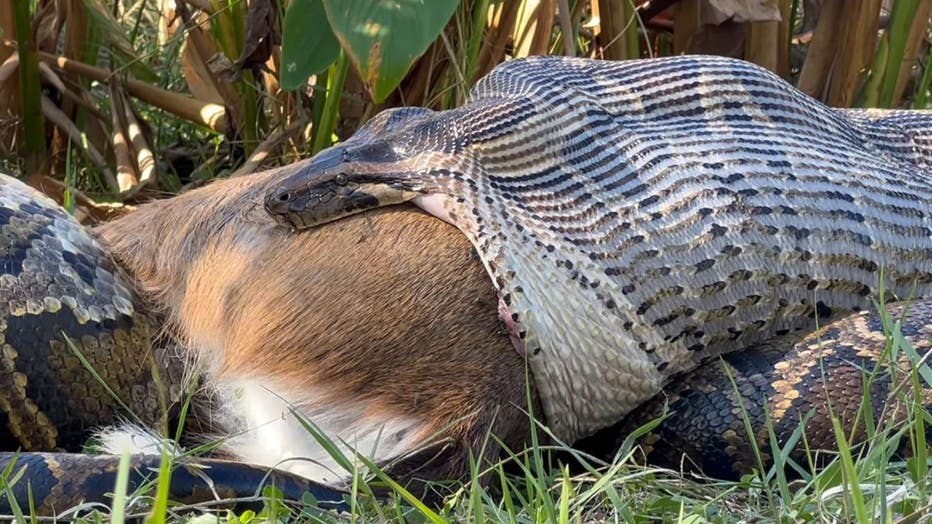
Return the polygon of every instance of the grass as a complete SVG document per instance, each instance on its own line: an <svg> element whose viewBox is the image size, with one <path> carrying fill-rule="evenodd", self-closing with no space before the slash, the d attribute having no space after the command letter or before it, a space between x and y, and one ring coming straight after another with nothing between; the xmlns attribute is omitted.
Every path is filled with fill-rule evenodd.
<svg viewBox="0 0 932 524"><path fill-rule="evenodd" d="M148 522L237 523L283 522L367 522L494 523L671 522L680 523L797 522L918 523L932 521L928 446L925 427L932 419L919 394L932 385L932 368L901 333L901 320L883 316L887 343L880 366L864 374L865 388L875 379L879 369L907 358L913 365L891 388L908 411L903 423L893 424L887 416L875 425L868 396L864 396L859 417L868 438L858 446L851 443L851 427L845 428L836 417L833 423L838 449L818 452L809 449L804 432L797 430L782 447L776 444L771 423L766 424L772 440L769 449L756 449L758 469L735 483L643 465L638 462L637 438L653 429L661 420L656 420L631 433L608 464L562 445L543 444L549 430L538 422L533 425L532 446L491 464L474 460L469 479L453 486L442 507L429 507L363 456L347 456L310 421L295 413L309 434L346 470L352 486L351 513L340 515L316 512L312 498L297 504L283 502L272 488L263 492L263 510L238 513L211 510L206 506L178 506L164 500L170 475L167 463L159 471L155 501L144 493L125 493L126 461L122 461L110 517L95 512L80 519L80 523L117 522L148 516ZM11 485L26 480L22 471L10 466L0 477L0 487L9 498ZM572 453L581 463L572 470L555 462L552 452ZM17 522L36 522L26 507L10 517ZM804 464L796 463L789 455L794 446L806 450ZM391 495L378 499L373 493L387 487ZM149 500L153 510L128 503ZM765 453L773 457L773 466L766 466ZM755 433L745 415L747 433ZM896 450L908 449L906 458L898 455Z"/></svg>

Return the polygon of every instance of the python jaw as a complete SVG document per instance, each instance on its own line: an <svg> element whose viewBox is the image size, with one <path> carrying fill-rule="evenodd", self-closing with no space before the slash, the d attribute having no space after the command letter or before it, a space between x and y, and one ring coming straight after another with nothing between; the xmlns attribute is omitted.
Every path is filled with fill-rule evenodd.
<svg viewBox="0 0 932 524"><path fill-rule="evenodd" d="M403 203L413 199L421 194L407 188L405 171L399 172L393 165L376 162L348 162L346 149L339 147L321 152L310 165L287 178L274 190L266 194L264 207L277 223L295 230L302 230L333 221L364 211L384 206Z"/></svg>

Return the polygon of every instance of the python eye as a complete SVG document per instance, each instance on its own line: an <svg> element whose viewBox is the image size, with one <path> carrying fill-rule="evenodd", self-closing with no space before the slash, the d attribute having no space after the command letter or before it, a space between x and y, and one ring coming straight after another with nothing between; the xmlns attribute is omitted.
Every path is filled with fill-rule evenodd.
<svg viewBox="0 0 932 524"><path fill-rule="evenodd" d="M334 181L337 185L342 186L343 186L347 185L348 181L347 177L344 173L339 173L334 177Z"/></svg>

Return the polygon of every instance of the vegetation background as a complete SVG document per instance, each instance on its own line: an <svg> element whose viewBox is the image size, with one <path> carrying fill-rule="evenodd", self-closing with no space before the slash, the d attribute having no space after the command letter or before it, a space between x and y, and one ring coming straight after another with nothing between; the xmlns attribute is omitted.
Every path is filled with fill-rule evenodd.
<svg viewBox="0 0 932 524"><path fill-rule="evenodd" d="M349 135L376 111L388 106L419 105L442 109L462 104L472 83L505 59L537 54L556 54L617 60L685 53L710 53L744 58L773 70L808 93L835 107L926 107L932 75L929 33L930 0L353 0L14 0L0 3L0 156L8 169L77 209L80 218L104 218L115 210L99 201L132 203L181 190L218 176L235 176L308 156Z"/></svg>
<svg viewBox="0 0 932 524"><path fill-rule="evenodd" d="M0 167L55 197L84 221L106 220L142 201L181 191L217 177L236 176L307 157L347 136L380 108L414 104L442 109L462 104L473 82L504 60L538 53L620 60L686 53L709 53L743 58L773 70L805 92L833 106L927 108L932 80L931 0L95 0L1 0L0 5ZM838 459L818 474L800 467L797 482L782 475L784 450L767 450L777 464L737 483L710 483L636 465L632 445L620 450L616 462L575 475L545 467L538 449L514 460L526 474L520 479L500 473L489 489L471 481L437 513L398 491L405 505L354 505L355 519L446 522L721 521L921 522L930 520L928 460L919 443L912 461L896 462L889 451L902 438L924 444L924 411L905 429L872 428L871 445L853 450L840 437ZM265 513L226 517L241 522L282 517L280 506L271 503ZM306 512L295 518L314 521L321 518Z"/></svg>

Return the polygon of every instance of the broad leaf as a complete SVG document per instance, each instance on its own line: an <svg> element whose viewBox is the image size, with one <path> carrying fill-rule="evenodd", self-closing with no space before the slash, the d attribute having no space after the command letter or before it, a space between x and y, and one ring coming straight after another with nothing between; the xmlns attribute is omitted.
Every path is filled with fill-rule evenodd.
<svg viewBox="0 0 932 524"><path fill-rule="evenodd" d="M283 89L290 90L298 88L311 76L324 70L338 58L340 48L327 19L321 0L293 0L284 15L282 42L282 59L283 63L280 81Z"/></svg>
<svg viewBox="0 0 932 524"><path fill-rule="evenodd" d="M322 0L333 32L359 72L360 76L368 85L376 102L381 102L398 85L413 63L438 36L456 9L459 0Z"/></svg>

